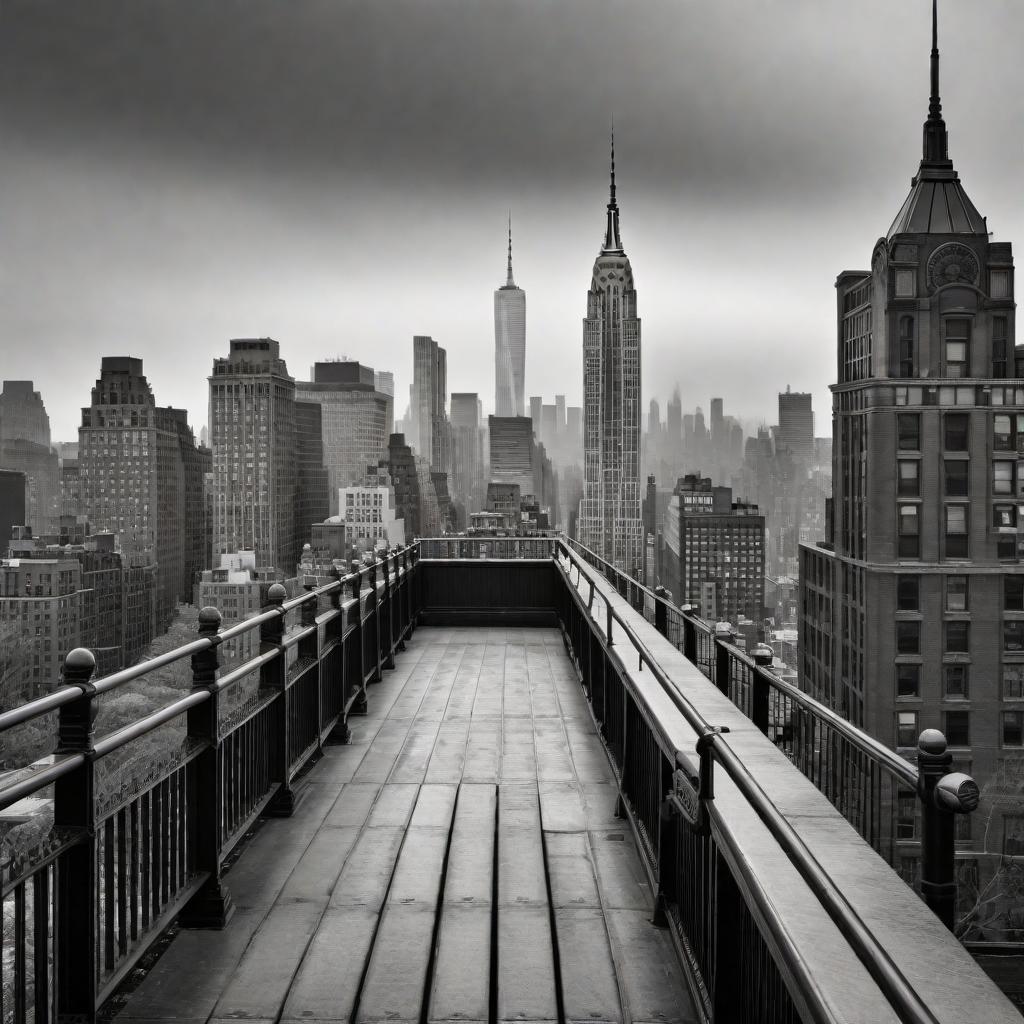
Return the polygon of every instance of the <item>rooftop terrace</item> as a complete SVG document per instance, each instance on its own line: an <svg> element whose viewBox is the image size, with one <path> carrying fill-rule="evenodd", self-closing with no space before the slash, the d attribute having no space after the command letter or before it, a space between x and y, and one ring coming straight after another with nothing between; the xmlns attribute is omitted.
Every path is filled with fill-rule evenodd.
<svg viewBox="0 0 1024 1024"><path fill-rule="evenodd" d="M123 1021L582 1021L1019 1022L1018 1014L950 933L954 810L970 810L973 782L948 773L940 737L924 735L917 769L853 729L711 631L562 539L427 540L288 602L278 586L260 616L222 631L215 609L203 610L197 640L151 663L93 681L89 652L69 654L61 688L0 718L0 732L55 710L59 717L58 751L0 790L0 809L30 796L52 800L54 827L39 846L3 863L3 1024L92 1021L169 923L181 930L119 1012ZM194 687L169 706L99 738L92 732L97 699L161 665L190 657ZM894 841L895 794L920 791L928 906L885 862ZM176 738L175 754L131 782L113 786L103 764L161 736ZM260 632L260 655L229 672L218 669L219 644L250 629Z"/></svg>

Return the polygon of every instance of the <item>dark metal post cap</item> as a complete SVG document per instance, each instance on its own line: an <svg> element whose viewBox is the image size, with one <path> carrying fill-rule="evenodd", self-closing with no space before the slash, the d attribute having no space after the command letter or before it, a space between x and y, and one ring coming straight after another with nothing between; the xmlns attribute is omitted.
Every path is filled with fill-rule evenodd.
<svg viewBox="0 0 1024 1024"><path fill-rule="evenodd" d="M946 752L947 747L947 743L946 739L941 731L936 729L926 729L919 735L918 748L921 753L932 755L940 755Z"/></svg>
<svg viewBox="0 0 1024 1024"><path fill-rule="evenodd" d="M206 630L215 630L219 628L222 622L222 615L216 607L212 606L205 606L198 612L198 621L201 632L206 626Z"/></svg>
<svg viewBox="0 0 1024 1024"><path fill-rule="evenodd" d="M268 589L268 601L273 604L279 604L283 603L287 596L287 589L280 583L275 583Z"/></svg>
<svg viewBox="0 0 1024 1024"><path fill-rule="evenodd" d="M64 662L64 675L71 674L88 678L96 668L96 658L88 648L79 647L71 650L66 656Z"/></svg>

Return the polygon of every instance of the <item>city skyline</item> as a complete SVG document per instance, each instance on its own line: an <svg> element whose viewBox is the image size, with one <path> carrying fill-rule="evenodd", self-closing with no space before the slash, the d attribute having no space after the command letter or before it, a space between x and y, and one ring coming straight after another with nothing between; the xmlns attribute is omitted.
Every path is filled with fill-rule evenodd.
<svg viewBox="0 0 1024 1024"><path fill-rule="evenodd" d="M517 213L517 277L531 295L530 346L549 360L527 367L526 394L544 392L551 376L565 380L568 405L580 404L580 268L593 257L593 215L604 192L600 165L612 113L620 134L620 179L632 195L627 228L645 299L645 396L666 400L677 377L687 409L717 394L768 423L783 386L812 393L821 416L834 368L830 344L832 268L863 261L860 223L901 201L906 182L890 169L910 166L926 93L920 59L928 50L927 3L869 4L826 12L811 4L645 5L645 17L625 26L600 4L579 34L579 6L569 2L464 10L464 45L451 67L423 77L451 49L452 7L437 2L428 15L398 3L345 18L349 5L249 6L244 20L227 8L154 4L143 19L121 4L99 3L55 20L48 5L4 5L0 111L5 127L3 216L7 228L5 377L34 380L50 410L55 440L71 440L84 396L76 380L91 380L101 353L143 357L160 402L188 409L196 428L206 423L206 366L232 337L274 336L297 368L341 353L396 372L399 397L411 379L408 338L429 333L451 353L451 390L490 392L491 293L503 260L504 220L510 205ZM997 238L1021 237L1012 186L1024 167L1020 150L1008 141L1024 100L1011 45L1024 13L1005 2L942 6L951 148L982 214L999 209ZM747 283L741 309L728 282L741 274ZM770 356L722 361L721 342L747 355ZM480 114L501 104L506 116L493 123ZM579 70L600 65L598 88ZM561 62L548 61L552 45L566 50Z"/></svg>

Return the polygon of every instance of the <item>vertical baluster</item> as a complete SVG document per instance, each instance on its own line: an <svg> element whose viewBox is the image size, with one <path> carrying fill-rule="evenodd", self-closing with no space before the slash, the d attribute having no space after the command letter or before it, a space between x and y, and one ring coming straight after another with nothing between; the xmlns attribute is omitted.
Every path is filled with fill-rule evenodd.
<svg viewBox="0 0 1024 1024"><path fill-rule="evenodd" d="M283 603L287 595L285 588L277 582L268 589L268 606L263 610L275 613L260 628L260 655L274 654L274 658L260 667L260 688L274 693L274 732L272 748L269 752L272 779L278 783L278 788L266 811L268 815L276 817L290 817L296 807L296 796L290 784L291 765L289 760L291 723L289 714L291 695L287 684L286 651L283 644L284 626Z"/></svg>
<svg viewBox="0 0 1024 1024"><path fill-rule="evenodd" d="M49 866L33 875L33 970L34 1024L47 1024L51 1018L51 993L49 981L49 941L51 933L49 912L51 903L50 880L51 869Z"/></svg>
<svg viewBox="0 0 1024 1024"><path fill-rule="evenodd" d="M63 686L77 688L82 695L59 710L57 754L84 754L86 760L74 770L57 781L54 788L54 827L74 832L78 841L59 858L56 932L58 939L55 975L58 1016L68 1018L73 1016L90 1023L96 1020L98 959L97 936L97 871L95 777L92 757L96 711L95 686L89 681L95 668L95 658L87 649L77 648L67 655L64 665Z"/></svg>
<svg viewBox="0 0 1024 1024"><path fill-rule="evenodd" d="M103 863L102 867L103 887L103 947L104 969L109 974L114 968L115 924L115 862L114 823L113 818L107 818L103 823Z"/></svg>
<svg viewBox="0 0 1024 1024"><path fill-rule="evenodd" d="M383 576L384 594L382 607L383 611L383 619L380 625L381 636L383 637L382 662L382 667L388 669L394 669L395 665L393 654L393 596L389 570L390 556L385 554L380 563ZM382 617L380 607L378 613L378 618Z"/></svg>
<svg viewBox="0 0 1024 1024"><path fill-rule="evenodd" d="M367 603L367 618L373 620L368 626L374 652L372 682L380 682L382 678L382 670L383 660L381 618L377 582L377 562L373 562L366 568L366 574L369 591Z"/></svg>
<svg viewBox="0 0 1024 1024"><path fill-rule="evenodd" d="M193 655L191 661L194 689L206 689L209 695L206 701L190 709L187 714L188 735L192 741L202 743L202 749L190 764L193 779L194 805L186 809L194 870L206 876L200 888L186 905L179 917L183 925L190 927L223 927L233 911L231 897L221 878L222 819L234 823L234 802L230 784L225 786L225 766L231 759L233 743L222 744L219 725L220 709L220 692L217 686L221 615L216 608L208 606L199 612L199 635L209 641L209 646Z"/></svg>
<svg viewBox="0 0 1024 1024"><path fill-rule="evenodd" d="M27 940L26 917L26 895L25 890L26 882L22 882L14 889L14 952L13 975L13 1016L14 1024L24 1024L26 1019L27 999L26 954Z"/></svg>

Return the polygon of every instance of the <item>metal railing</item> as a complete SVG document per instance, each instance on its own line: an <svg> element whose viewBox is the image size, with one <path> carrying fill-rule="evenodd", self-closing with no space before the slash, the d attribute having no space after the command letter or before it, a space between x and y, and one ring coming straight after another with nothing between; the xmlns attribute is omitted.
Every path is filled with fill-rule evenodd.
<svg viewBox="0 0 1024 1024"><path fill-rule="evenodd" d="M272 585L263 612L221 631L219 611L208 606L199 613L199 638L158 658L94 681L95 658L83 648L66 657L62 683L54 692L0 715L0 740L10 729L57 711L58 733L55 753L0 790L0 810L30 796L52 795L53 826L43 846L0 865L3 928L0 1015L1 1024L44 1024L61 1019L95 1020L99 1006L176 914L186 925L223 926L233 907L220 875L225 858L260 814L290 816L296 801L296 779L331 735L346 742L349 716L366 712L366 685L379 679L412 628L417 608L412 579L419 552L413 545L316 588L289 600L282 585ZM193 686L175 701L99 738L93 733L99 697L189 657ZM98 771L114 753L127 752L149 761L151 745L162 742L171 752L148 776L134 778L128 787L103 787ZM259 631L259 655L221 675L218 650L224 641Z"/></svg>
<svg viewBox="0 0 1024 1024"><path fill-rule="evenodd" d="M954 818L936 812L934 789L938 779L950 774L952 758L940 733L933 729L918 752L916 766L771 670L771 657L745 652L734 644L732 633L704 621L692 613L676 607L662 593L650 590L576 541L564 541L574 554L599 572L634 609L653 625L767 735L834 805L865 840L897 871L904 856L922 846L921 894L949 928L954 928L956 908ZM962 785L963 811L973 811L977 805L977 787L970 779L956 772L957 783Z"/></svg>
<svg viewBox="0 0 1024 1024"><path fill-rule="evenodd" d="M420 538L419 543L421 557L427 559L547 559L554 555L557 536L519 537L489 537L462 537Z"/></svg>
<svg viewBox="0 0 1024 1024"><path fill-rule="evenodd" d="M767 796L755 776L729 743L728 730L711 724L667 675L628 619L601 593L600 576L574 547L561 543L556 558L567 583L563 614L567 642L605 742L618 771L623 810L632 820L659 893L659 912L672 918L708 1019L723 1021L834 1020L820 983L809 971L804 955L780 920L779 913L733 831L735 824L720 813L714 799L715 774L724 772L757 815L854 952L901 1021L935 1022L934 1014L783 813ZM671 725L631 681L627 663L649 673L696 736L697 771L678 750ZM634 606L649 595L628 588L620 577L612 583ZM936 811L951 820L950 811Z"/></svg>

